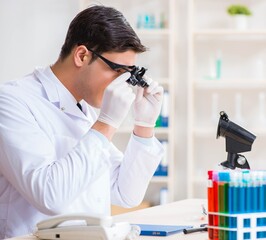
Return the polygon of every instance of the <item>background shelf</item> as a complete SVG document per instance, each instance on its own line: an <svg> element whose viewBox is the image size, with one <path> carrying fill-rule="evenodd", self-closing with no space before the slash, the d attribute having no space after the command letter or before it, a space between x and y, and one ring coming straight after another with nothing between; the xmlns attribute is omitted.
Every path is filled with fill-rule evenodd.
<svg viewBox="0 0 266 240"><path fill-rule="evenodd" d="M233 24L233 18L226 13L227 6L234 4L240 4L236 1L210 0L189 0L188 9L188 71L187 100L188 104L187 127L187 193L188 197L206 197L206 187L207 171L211 169L222 168L218 165L227 158L225 147L225 138L216 139L216 134L220 111L225 111L228 115L230 120L243 127L257 136L252 148L252 152L244 153L253 169L263 169L265 160L266 152L264 145L266 134L266 41L266 24L262 20L264 15L262 9L266 9L266 2L261 0L255 1L244 0L241 4L246 5L250 8L253 14L248 20L247 28L239 30Z"/></svg>

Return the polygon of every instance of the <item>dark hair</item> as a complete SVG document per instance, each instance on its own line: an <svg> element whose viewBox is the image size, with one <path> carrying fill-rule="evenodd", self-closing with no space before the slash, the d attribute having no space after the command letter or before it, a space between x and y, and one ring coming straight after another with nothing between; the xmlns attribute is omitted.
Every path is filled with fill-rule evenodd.
<svg viewBox="0 0 266 240"><path fill-rule="evenodd" d="M147 50L145 46L141 44L140 40L134 31L121 12L111 7L96 5L97 6L92 6L80 12L71 22L67 33L66 38L61 50L60 57L62 59L66 58L70 54L72 50L75 46L84 45L89 48L100 54L106 52L112 51L117 52L123 52L128 50L132 50L137 53L141 53Z"/></svg>

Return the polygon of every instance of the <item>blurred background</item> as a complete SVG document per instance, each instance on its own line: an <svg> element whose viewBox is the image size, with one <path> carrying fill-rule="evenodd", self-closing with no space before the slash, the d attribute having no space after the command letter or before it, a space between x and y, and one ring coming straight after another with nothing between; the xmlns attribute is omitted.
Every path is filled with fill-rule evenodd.
<svg viewBox="0 0 266 240"><path fill-rule="evenodd" d="M127 19L149 51L140 55L137 64L148 68L148 75L165 87L164 105L156 126L156 135L165 148L166 153L152 180L143 203L140 207L152 206L186 198L206 198L207 170L222 168L218 165L226 159L225 138L216 139L216 132L220 111L223 110L229 115L229 119L254 133L257 137L253 145L252 152L243 153L248 159L252 169L265 169L266 111L266 68L266 20L265 16L266 6L265 0L127 0L105 0L99 1L77 0L0 0L0 83L25 75L33 71L36 66L48 66L56 61L63 43L69 23L79 11L93 4L102 4L114 7L121 11ZM124 150L132 129L132 117L130 113L122 127L116 135L114 140L119 149Z"/></svg>

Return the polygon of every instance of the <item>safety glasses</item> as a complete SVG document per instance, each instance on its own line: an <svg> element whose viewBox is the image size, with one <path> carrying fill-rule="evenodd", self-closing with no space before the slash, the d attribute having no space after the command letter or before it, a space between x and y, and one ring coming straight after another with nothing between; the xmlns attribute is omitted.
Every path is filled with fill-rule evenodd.
<svg viewBox="0 0 266 240"><path fill-rule="evenodd" d="M91 49L87 48L90 51L95 55L98 57L109 66L112 70L116 71L120 69L122 69L128 72L130 72L135 69L136 69L136 66L132 65L134 66L123 65L115 63L105 58Z"/></svg>
<svg viewBox="0 0 266 240"><path fill-rule="evenodd" d="M117 71L122 69L126 71L126 72L130 72L131 76L129 78L126 82L134 86L136 85L140 86L144 88L149 86L149 85L143 77L147 69L146 69L143 67L139 67L134 65L132 66L118 64L111 61L105 58L91 49L87 48L90 51L108 65L112 70Z"/></svg>

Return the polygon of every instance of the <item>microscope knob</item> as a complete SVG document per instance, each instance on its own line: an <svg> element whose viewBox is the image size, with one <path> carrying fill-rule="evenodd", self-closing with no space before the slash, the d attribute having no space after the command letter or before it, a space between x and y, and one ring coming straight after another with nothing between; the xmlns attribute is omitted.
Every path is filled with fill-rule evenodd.
<svg viewBox="0 0 266 240"><path fill-rule="evenodd" d="M246 158L244 156L240 155L237 160L238 164L243 165L246 163Z"/></svg>

